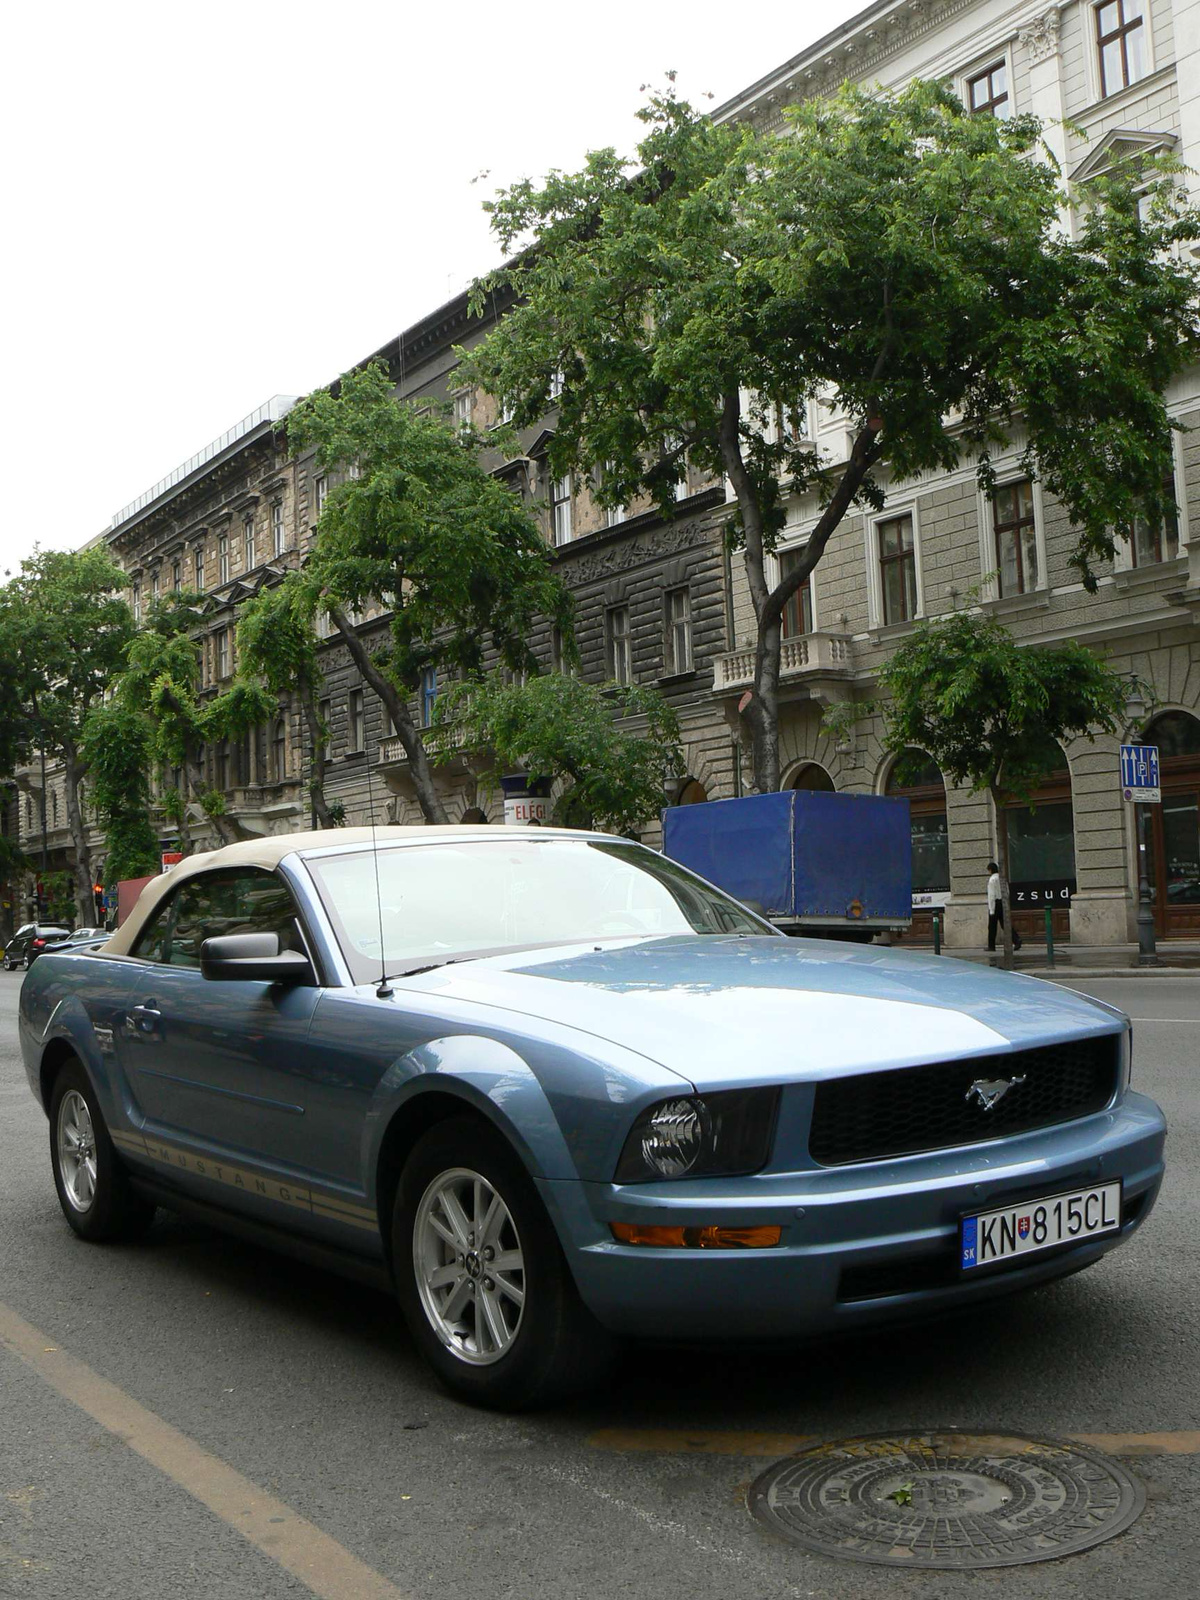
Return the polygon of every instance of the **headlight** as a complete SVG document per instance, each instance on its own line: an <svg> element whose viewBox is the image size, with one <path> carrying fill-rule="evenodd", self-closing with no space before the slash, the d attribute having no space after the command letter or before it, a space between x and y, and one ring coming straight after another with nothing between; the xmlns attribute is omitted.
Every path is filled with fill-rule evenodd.
<svg viewBox="0 0 1200 1600"><path fill-rule="evenodd" d="M641 1114L627 1138L614 1178L617 1183L680 1178L686 1176L731 1176L755 1172L765 1164L770 1152L779 1097L777 1087L724 1091L705 1096L677 1097L661 1102Z"/></svg>

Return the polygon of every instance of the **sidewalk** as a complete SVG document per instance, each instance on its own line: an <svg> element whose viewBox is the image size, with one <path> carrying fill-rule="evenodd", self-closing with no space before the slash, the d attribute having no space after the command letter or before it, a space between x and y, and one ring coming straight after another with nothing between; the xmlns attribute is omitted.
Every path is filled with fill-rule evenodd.
<svg viewBox="0 0 1200 1600"><path fill-rule="evenodd" d="M1048 962L1044 941L1025 938L1021 950L1014 955L1014 970L1037 975L1069 975L1075 977L1130 976L1161 976L1200 975L1200 940L1173 940L1160 942L1157 949L1158 965L1138 966L1138 946L1134 943L1103 946L1079 946L1055 942L1053 967ZM1000 966L1000 952L993 955L984 947L968 947L949 949L943 944L942 957ZM926 955L934 954L932 944L897 940L891 948L914 950Z"/></svg>

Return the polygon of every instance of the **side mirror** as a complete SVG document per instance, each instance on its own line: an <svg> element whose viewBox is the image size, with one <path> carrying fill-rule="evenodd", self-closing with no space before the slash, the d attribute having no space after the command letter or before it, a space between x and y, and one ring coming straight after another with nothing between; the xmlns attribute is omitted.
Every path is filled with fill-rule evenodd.
<svg viewBox="0 0 1200 1600"><path fill-rule="evenodd" d="M213 937L202 942L200 953L201 972L206 979L253 981L294 984L315 982L312 965L304 954L290 950L280 951L278 935L271 933L251 933Z"/></svg>

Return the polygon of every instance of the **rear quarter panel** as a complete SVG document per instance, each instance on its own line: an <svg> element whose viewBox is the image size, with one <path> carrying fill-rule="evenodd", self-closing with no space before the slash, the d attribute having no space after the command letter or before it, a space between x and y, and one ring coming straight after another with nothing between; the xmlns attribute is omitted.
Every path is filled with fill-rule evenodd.
<svg viewBox="0 0 1200 1600"><path fill-rule="evenodd" d="M127 1122L127 1099L117 1071L113 1043L116 1029L121 1026L133 972L127 962L90 953L51 953L43 955L27 972L20 995L18 1020L19 1040L26 1074L33 1092L47 1110L42 1091L42 1070L48 1054L72 1053L80 1059L96 1087L109 1125Z"/></svg>

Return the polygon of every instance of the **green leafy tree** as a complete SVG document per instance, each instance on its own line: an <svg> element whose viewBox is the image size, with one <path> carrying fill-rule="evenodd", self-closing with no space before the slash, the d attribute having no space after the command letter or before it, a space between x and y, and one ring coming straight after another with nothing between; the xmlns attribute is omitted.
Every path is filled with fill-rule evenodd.
<svg viewBox="0 0 1200 1600"><path fill-rule="evenodd" d="M128 647L124 670L115 681L116 698L125 710L145 718L151 767L161 774L179 770L183 794L171 811L180 826L184 848L189 848L188 807L195 804L207 815L221 843L233 843L242 835L235 819L226 814L223 796L205 786L204 751L212 743L240 738L264 722L278 704L259 680L238 677L220 696L206 701L197 692L200 676L200 644L195 631L200 618L196 595L172 595L152 611L147 626L138 632Z"/></svg>
<svg viewBox="0 0 1200 1600"><path fill-rule="evenodd" d="M120 594L128 580L106 550L96 547L73 552L39 551L22 563L19 573L8 583L0 610L0 657L12 655L22 696L22 713L10 736L25 761L44 750L48 760L62 763L67 823L71 837L75 914L82 924L94 921L93 866L83 815L81 784L90 767L83 736L88 717L121 667L135 627L131 610Z"/></svg>
<svg viewBox="0 0 1200 1600"><path fill-rule="evenodd" d="M659 816L668 779L682 771L678 721L673 710L656 691L636 686L594 685L567 674L553 673L530 678L525 684L503 682L499 677L457 684L438 704L438 721L473 746L492 752L491 779L523 768L534 776L568 781L556 810L556 820L631 834ZM453 754L453 741L443 740L433 759L444 762Z"/></svg>
<svg viewBox="0 0 1200 1600"><path fill-rule="evenodd" d="M1117 730L1122 724L1129 683L1086 647L1074 641L1045 648L1022 647L997 620L968 612L917 625L879 674L891 701L884 706L887 745L896 752L913 746L931 756L951 783L990 794L995 812L1004 921L1004 962L1012 963L1008 844L1003 809L1006 803L1028 801L1039 782L1061 758L1058 742Z"/></svg>
<svg viewBox="0 0 1200 1600"><path fill-rule="evenodd" d="M406 755L423 814L430 823L446 820L420 730L413 720L409 701L430 666L446 677L479 671L488 653L515 671L535 666L527 640L538 613L569 628L569 603L536 524L511 491L481 467L475 438L396 401L385 372L373 365L344 375L335 391L318 391L299 403L287 417L288 444L297 453L314 449L318 470L348 472L327 499L305 575L312 612L327 611L360 673L387 708ZM372 648L355 617L372 604L390 613L386 645Z"/></svg>
<svg viewBox="0 0 1200 1600"><path fill-rule="evenodd" d="M152 727L144 712L120 699L109 699L94 707L86 720L82 743L90 774L93 796L106 838L105 876L108 883L145 876L158 870L160 862L160 842L150 819L151 798L149 776L152 765Z"/></svg>
<svg viewBox="0 0 1200 1600"><path fill-rule="evenodd" d="M778 690L782 615L853 505L882 506L886 483L974 461L984 490L992 488L991 452L1011 438L1023 440L1023 466L1063 502L1078 536L1073 560L1090 587L1094 562L1112 554L1112 531L1141 514L1161 518L1171 463L1171 427L1162 398L1170 378L1200 354L1196 319L1197 265L1181 246L1197 234L1197 217L1178 202L1172 174L1120 173L1079 200L1075 237L1062 230L1062 178L1043 150L1036 119L969 116L946 87L918 81L897 92L850 89L793 108L783 135L709 121L669 93L652 98L639 116L647 129L634 165L608 149L591 153L581 171L513 185L489 205L493 231L512 261L475 287L472 308L481 315L498 292L511 307L463 363L463 375L508 403L518 428L556 411L550 469L593 476L601 503L617 505L646 493L669 515L685 458L710 477L727 479L735 499L728 536L741 549L758 631L752 695L740 715L753 746L755 786L779 787ZM785 489L818 492L823 508L800 557L777 582L768 558L783 526ZM828 463L786 421L815 401L845 413L850 447L844 464ZM1139 214L1135 180L1149 179L1154 202Z"/></svg>
<svg viewBox="0 0 1200 1600"><path fill-rule="evenodd" d="M322 682L318 652L320 644L314 629L312 586L300 573L291 572L276 586L262 591L242 606L237 631L239 670L246 677L258 676L270 696L280 700L295 694L307 727L311 752L309 790L320 827L327 829L337 822L324 794L329 732L320 715L318 698Z"/></svg>

